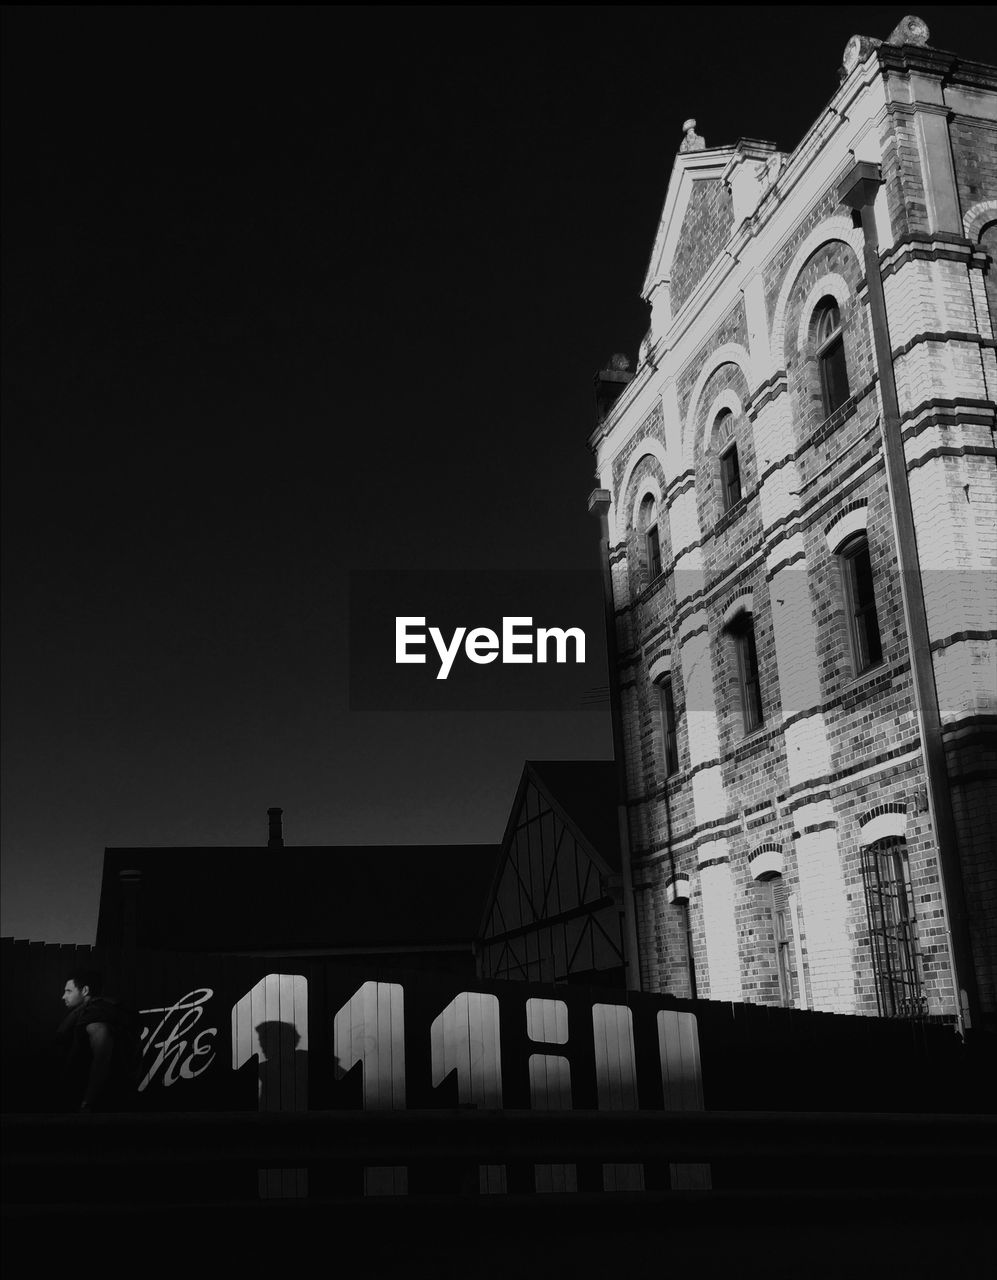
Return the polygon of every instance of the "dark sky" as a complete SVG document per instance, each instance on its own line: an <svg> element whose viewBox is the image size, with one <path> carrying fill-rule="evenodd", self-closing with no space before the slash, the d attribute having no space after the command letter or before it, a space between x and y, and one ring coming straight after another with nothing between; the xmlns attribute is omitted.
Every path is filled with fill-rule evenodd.
<svg viewBox="0 0 997 1280"><path fill-rule="evenodd" d="M683 120L693 115L710 146L761 136L790 151L835 91L842 49L853 32L885 37L906 10L874 7L282 8L8 8L4 15L4 678L3 933L55 941L92 941L104 845L264 843L268 805L283 805L289 844L499 841L524 758L596 758L612 753L606 702L558 711L349 711L346 577L352 569L582 571L598 567L597 525L585 512L594 473L586 439L594 423L592 376L614 350L634 356L648 321L639 293ZM983 8L927 7L933 45L974 55ZM598 620L600 601L584 600L578 610Z"/></svg>

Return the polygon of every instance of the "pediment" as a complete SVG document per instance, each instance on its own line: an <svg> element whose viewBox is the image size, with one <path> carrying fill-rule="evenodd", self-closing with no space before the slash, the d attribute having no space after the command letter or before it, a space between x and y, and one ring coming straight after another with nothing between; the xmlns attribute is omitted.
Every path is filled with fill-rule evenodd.
<svg viewBox="0 0 997 1280"><path fill-rule="evenodd" d="M686 257L692 248L701 256L704 243L703 230L720 233L719 222L725 220L729 226L733 220L729 193L724 182L725 171L735 152L733 146L681 153L676 156L641 296L648 299L657 285L671 282L675 261ZM698 226L690 225L694 219Z"/></svg>

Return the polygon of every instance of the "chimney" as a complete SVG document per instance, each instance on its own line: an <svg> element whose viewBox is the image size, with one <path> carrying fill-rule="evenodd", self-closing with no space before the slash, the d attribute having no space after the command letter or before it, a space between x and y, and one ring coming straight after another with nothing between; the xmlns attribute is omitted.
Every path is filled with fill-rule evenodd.
<svg viewBox="0 0 997 1280"><path fill-rule="evenodd" d="M595 383L597 414L597 423L602 423L613 404L629 382L633 380L634 375L630 370L630 361L625 355L615 354L611 358L608 366L595 375Z"/></svg>
<svg viewBox="0 0 997 1280"><path fill-rule="evenodd" d="M126 952L133 953L138 945L138 902L141 880L141 871L137 869L121 869L118 873L121 896L122 915L121 944Z"/></svg>
<svg viewBox="0 0 997 1280"><path fill-rule="evenodd" d="M278 807L272 807L267 810L269 827L268 842L268 848L283 848L282 822L282 809Z"/></svg>

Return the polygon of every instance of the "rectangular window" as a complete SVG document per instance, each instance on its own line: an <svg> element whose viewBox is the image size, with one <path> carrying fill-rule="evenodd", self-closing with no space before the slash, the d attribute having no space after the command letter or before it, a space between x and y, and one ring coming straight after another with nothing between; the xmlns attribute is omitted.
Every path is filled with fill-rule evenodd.
<svg viewBox="0 0 997 1280"><path fill-rule="evenodd" d="M664 759L666 776L670 776L678 771L679 766L672 682L671 678L666 678L659 683L659 692L664 751Z"/></svg>
<svg viewBox="0 0 997 1280"><path fill-rule="evenodd" d="M657 525L653 525L646 533L646 545L649 580L654 581L661 573L662 566L661 562L659 533Z"/></svg>
<svg viewBox="0 0 997 1280"><path fill-rule="evenodd" d="M882 662L882 647L875 598L871 563L867 538L863 536L854 539L844 547L840 555L853 661L856 675Z"/></svg>
<svg viewBox="0 0 997 1280"><path fill-rule="evenodd" d="M737 446L734 444L721 455L721 483L722 497L725 511L730 509L741 499L741 482Z"/></svg>
<svg viewBox="0 0 997 1280"><path fill-rule="evenodd" d="M879 1014L888 1017L920 1017L926 1012L921 986L914 919L905 841L895 837L879 841L862 849L863 876L870 938L870 947Z"/></svg>
<svg viewBox="0 0 997 1280"><path fill-rule="evenodd" d="M744 729L747 734L763 724L763 715L753 621L752 615L742 614L732 631L734 639L738 668L738 679L740 688Z"/></svg>

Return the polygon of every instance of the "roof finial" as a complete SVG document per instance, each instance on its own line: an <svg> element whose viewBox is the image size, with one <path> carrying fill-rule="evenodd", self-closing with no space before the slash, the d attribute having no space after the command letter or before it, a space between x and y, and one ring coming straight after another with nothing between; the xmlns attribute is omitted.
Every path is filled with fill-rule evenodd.
<svg viewBox="0 0 997 1280"><path fill-rule="evenodd" d="M925 47L930 37L930 32L926 23L915 15L907 15L897 25L886 40L887 45L901 47L905 45ZM843 81L856 66L865 61L874 50L881 47L884 42L876 38L857 34L851 37L845 48L842 65L840 69L840 77Z"/></svg>
<svg viewBox="0 0 997 1280"><path fill-rule="evenodd" d="M894 46L913 45L922 47L926 45L930 36L929 28L923 19L915 15L906 15L891 33L887 40L888 44Z"/></svg>
<svg viewBox="0 0 997 1280"><path fill-rule="evenodd" d="M696 119L688 119L682 125L685 135L679 149L679 154L703 150L706 149L705 138L695 132Z"/></svg>

